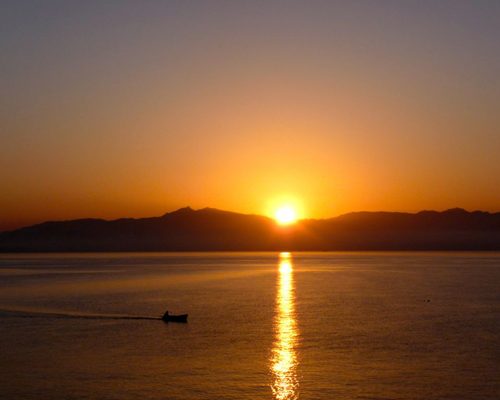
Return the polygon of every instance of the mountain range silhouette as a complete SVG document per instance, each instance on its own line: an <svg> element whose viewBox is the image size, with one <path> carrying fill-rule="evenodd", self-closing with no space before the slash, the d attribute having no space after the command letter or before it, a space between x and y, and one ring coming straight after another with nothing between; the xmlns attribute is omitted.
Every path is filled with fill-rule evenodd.
<svg viewBox="0 0 500 400"><path fill-rule="evenodd" d="M304 251L353 250L500 250L500 214L480 211L469 212L459 208L442 211L423 211L416 213L384 212L355 212L328 219L305 219L288 226L280 226L272 219L257 215L250 215L207 208L196 210L187 207L156 217L135 219L125 218L110 221L101 219L82 219L66 221L51 221L7 232L0 233L0 252L78 252L101 251Z"/></svg>

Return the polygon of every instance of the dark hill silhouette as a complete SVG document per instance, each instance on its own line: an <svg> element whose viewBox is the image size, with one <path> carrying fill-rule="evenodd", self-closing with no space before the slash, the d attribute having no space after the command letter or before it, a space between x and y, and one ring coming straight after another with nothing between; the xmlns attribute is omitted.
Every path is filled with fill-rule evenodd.
<svg viewBox="0 0 500 400"><path fill-rule="evenodd" d="M293 250L500 250L500 213L491 213L479 211L469 212L458 208L441 212L423 211L414 214L391 212L354 212L334 218L320 220L308 219L287 227L279 227L271 218L255 215L249 215L208 208L197 210L186 207L159 217L135 219L126 218L109 221L98 219L83 219L67 221L47 222L0 234L0 252L90 251L204 251Z"/></svg>

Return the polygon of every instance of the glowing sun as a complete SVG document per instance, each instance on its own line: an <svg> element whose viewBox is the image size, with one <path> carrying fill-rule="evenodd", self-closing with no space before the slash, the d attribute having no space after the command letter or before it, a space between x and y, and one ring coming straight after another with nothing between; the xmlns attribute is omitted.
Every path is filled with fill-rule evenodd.
<svg viewBox="0 0 500 400"><path fill-rule="evenodd" d="M281 206L276 210L275 215L275 219L279 225L288 225L296 222L297 218L297 213L295 209L293 207L289 206Z"/></svg>

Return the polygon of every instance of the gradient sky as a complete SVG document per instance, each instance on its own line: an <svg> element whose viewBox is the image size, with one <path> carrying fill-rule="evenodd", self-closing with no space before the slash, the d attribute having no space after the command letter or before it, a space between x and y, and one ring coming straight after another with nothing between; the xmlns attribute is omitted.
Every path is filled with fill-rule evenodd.
<svg viewBox="0 0 500 400"><path fill-rule="evenodd" d="M500 210L500 1L184 1L4 1L0 2L0 230L43 220L88 217L152 216L187 205L197 208L208 206L248 213L269 214L273 206L287 198L298 203L302 217L328 217L355 210L388 210L411 211L457 207L495 211Z"/></svg>

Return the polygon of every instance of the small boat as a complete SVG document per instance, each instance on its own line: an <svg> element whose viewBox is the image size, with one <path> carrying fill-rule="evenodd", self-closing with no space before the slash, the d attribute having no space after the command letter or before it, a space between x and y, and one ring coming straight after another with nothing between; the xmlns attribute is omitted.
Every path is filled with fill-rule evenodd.
<svg viewBox="0 0 500 400"><path fill-rule="evenodd" d="M166 311L163 316L162 319L164 322L174 322L187 323L187 320L188 314L173 315Z"/></svg>

